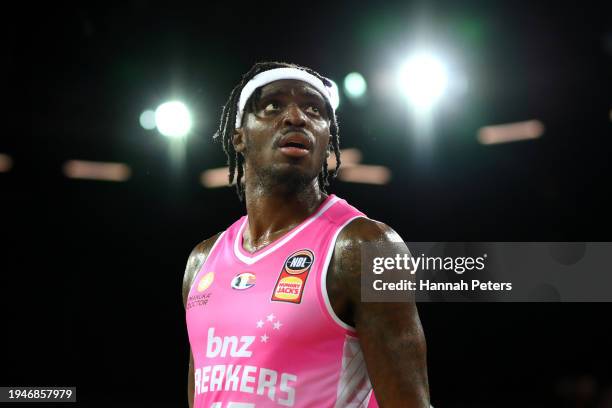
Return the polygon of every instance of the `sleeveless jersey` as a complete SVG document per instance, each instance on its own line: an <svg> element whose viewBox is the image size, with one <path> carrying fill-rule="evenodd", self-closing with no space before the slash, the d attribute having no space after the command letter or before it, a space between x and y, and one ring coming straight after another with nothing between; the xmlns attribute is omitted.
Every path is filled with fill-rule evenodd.
<svg viewBox="0 0 612 408"><path fill-rule="evenodd" d="M338 234L351 221L365 215L335 195L330 195L313 214L278 240L253 253L243 250L243 233L248 223L248 216L243 216L220 235L193 281L186 306L186 320L194 362L194 408L324 407L377 407L355 330L341 321L331 307L326 288L326 274Z"/></svg>

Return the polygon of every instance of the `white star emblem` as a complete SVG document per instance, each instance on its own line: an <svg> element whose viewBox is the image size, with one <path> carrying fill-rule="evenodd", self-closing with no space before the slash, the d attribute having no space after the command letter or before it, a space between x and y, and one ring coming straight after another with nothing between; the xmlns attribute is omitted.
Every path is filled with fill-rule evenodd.
<svg viewBox="0 0 612 408"><path fill-rule="evenodd" d="M278 321L273 324L275 330L279 330L282 325L283 324Z"/></svg>
<svg viewBox="0 0 612 408"><path fill-rule="evenodd" d="M275 318L274 314L272 312L271 314L267 316L267 321L272 322Z"/></svg>
<svg viewBox="0 0 612 408"><path fill-rule="evenodd" d="M261 320L259 320L256 324L257 328L262 328L264 324L265 323Z"/></svg>
<svg viewBox="0 0 612 408"><path fill-rule="evenodd" d="M262 335L264 336L260 336L261 342L266 343L267 343L268 338L269 340L269 336L267 336L267 334Z"/></svg>

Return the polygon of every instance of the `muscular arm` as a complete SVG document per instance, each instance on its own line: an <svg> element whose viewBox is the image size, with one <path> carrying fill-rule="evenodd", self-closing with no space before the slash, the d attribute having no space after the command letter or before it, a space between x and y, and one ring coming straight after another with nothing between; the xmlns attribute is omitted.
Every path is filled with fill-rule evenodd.
<svg viewBox="0 0 612 408"><path fill-rule="evenodd" d="M186 305L189 292L197 273L203 264L220 234L219 233L197 245L192 251L188 259L184 275L182 288L183 304ZM190 353L188 375L188 402L190 408L193 406L194 384L194 379L193 356L190 348Z"/></svg>
<svg viewBox="0 0 612 408"><path fill-rule="evenodd" d="M352 222L342 231L337 240L328 275L328 287L332 306L341 319L356 327L369 375L380 407L429 408L429 395L426 362L426 344L415 302L385 303L361 302L361 258L360 243L365 242L397 242L402 240L392 229L384 224L366 219L357 219Z"/></svg>

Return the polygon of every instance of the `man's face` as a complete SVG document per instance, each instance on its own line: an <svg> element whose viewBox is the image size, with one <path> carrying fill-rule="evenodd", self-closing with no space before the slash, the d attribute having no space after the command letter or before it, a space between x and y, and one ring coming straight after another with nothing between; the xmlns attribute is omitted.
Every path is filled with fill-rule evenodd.
<svg viewBox="0 0 612 408"><path fill-rule="evenodd" d="M244 116L242 126L237 132L234 138L234 144L236 151L244 153L247 170L259 175L272 175L275 181L298 181L309 182L316 178L322 168L323 162L327 157L330 138L329 123L326 107L326 102L322 95L308 83L297 80L278 80L262 87L260 97L251 112Z"/></svg>

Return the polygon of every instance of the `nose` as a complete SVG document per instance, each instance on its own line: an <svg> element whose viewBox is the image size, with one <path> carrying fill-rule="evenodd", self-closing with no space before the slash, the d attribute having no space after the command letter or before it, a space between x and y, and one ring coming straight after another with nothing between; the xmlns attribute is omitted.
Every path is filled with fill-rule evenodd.
<svg viewBox="0 0 612 408"><path fill-rule="evenodd" d="M294 102L287 107L284 118L284 124L287 126L297 126L301 127L305 126L306 122L306 118L304 113Z"/></svg>

